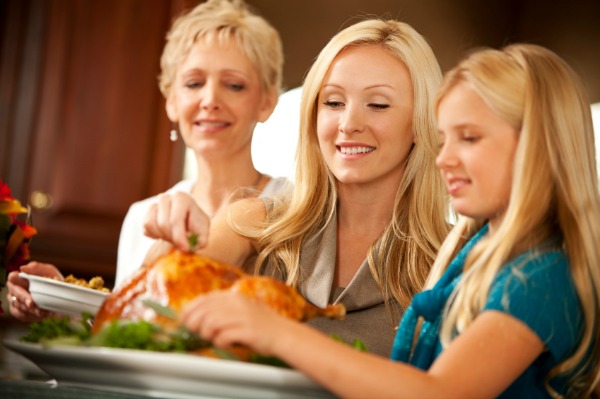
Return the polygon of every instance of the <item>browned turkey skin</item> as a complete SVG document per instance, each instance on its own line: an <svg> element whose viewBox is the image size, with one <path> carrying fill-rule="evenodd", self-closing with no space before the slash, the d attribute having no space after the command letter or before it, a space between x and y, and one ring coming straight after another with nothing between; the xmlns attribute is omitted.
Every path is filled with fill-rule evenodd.
<svg viewBox="0 0 600 399"><path fill-rule="evenodd" d="M211 291L230 289L264 303L283 316L300 321L322 316L337 319L344 319L345 309L343 305L330 305L325 308L320 308L307 301L293 288L273 278L262 276L251 276L244 273L239 267L221 262L201 255L174 250L158 258L155 262L140 269L129 279L109 295L96 315L92 332L96 333L113 320L144 320L158 324L168 329L177 327L177 321L159 314L142 303L143 300L151 300L179 312L186 304L198 296Z"/></svg>

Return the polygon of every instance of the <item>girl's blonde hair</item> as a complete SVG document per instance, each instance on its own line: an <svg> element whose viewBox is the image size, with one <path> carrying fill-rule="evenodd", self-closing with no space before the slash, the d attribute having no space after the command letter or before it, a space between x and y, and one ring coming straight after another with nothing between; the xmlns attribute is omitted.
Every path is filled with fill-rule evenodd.
<svg viewBox="0 0 600 399"><path fill-rule="evenodd" d="M443 183L434 163L438 144L438 135L434 125L433 98L442 75L434 54L422 36L408 25L397 21L386 21L373 19L357 23L339 32L323 49L309 71L304 82L301 103L300 131L296 156L295 188L289 200L275 206L265 229L258 236L259 252L257 271L266 266L282 268L290 285L298 286L303 277L300 268L300 249L321 231L334 214L337 199L335 178L326 165L318 144L316 128L317 99L325 75L336 56L344 49L351 46L379 46L404 63L410 71L414 92L413 129L416 143L408 158L402 182L398 188L391 222L382 235L369 249L367 257L371 272L381 289L387 303L391 304L395 299L404 309L414 294L421 290L437 252L448 230L446 221L447 205Z"/></svg>
<svg viewBox="0 0 600 399"><path fill-rule="evenodd" d="M283 64L283 51L281 39L276 29L262 17L252 12L243 0L209 0L200 4L187 13L176 19L167 35L167 41L161 57L161 72L159 78L159 86L163 96L168 97L176 76L177 69L187 57L193 45L198 39L216 40L223 44L232 38L237 45L254 66L259 76L263 93L278 95L281 89Z"/></svg>
<svg viewBox="0 0 600 399"><path fill-rule="evenodd" d="M535 248L557 234L563 238L562 245L569 259L572 277L584 310L585 328L581 343L573 354L550 371L545 385L553 397L560 397L548 384L552 378L563 373L573 373L568 396L586 397L598 381L600 370L599 327L600 281L600 203L590 105L583 86L571 68L557 55L542 47L522 44L509 46L502 50L485 50L472 54L446 75L438 92L436 105L458 85L466 85L477 93L494 112L512 125L520 135L515 158L510 200L504 217L496 232L476 245L465 262L463 278L455 291L451 306L447 308L441 331L442 342L447 345L456 332L461 332L470 325L484 307L494 278L505 263L521 252ZM480 228L484 221L461 218L445 242L436 261L427 285L432 286L439 278L463 243Z"/></svg>

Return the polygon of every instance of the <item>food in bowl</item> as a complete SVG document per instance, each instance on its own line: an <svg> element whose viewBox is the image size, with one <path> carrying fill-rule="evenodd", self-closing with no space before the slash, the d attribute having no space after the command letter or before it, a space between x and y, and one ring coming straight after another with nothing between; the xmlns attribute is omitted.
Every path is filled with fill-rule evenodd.
<svg viewBox="0 0 600 399"><path fill-rule="evenodd" d="M89 281L82 278L78 278L71 274L62 280L58 278L54 277L53 279L82 287L94 289L103 292L110 293L111 291L109 288L105 287L104 279L100 276L92 277Z"/></svg>
<svg viewBox="0 0 600 399"><path fill-rule="evenodd" d="M70 316L79 317L85 312L95 315L103 302L110 293L105 291L66 282L61 280L24 273L20 272L19 276L29 281L29 290L33 300L39 308L50 311Z"/></svg>

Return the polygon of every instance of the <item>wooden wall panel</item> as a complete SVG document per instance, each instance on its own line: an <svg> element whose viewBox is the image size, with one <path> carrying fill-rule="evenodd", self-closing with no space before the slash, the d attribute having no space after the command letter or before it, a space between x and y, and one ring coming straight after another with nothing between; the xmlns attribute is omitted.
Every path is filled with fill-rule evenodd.
<svg viewBox="0 0 600 399"><path fill-rule="evenodd" d="M247 0L278 29L284 42L285 59L285 71L284 82L288 89L299 86L317 54L330 38L342 28L367 16L399 19L410 24L429 41L444 71L452 67L472 48L484 46L498 47L514 41L532 42L549 47L568 60L582 76L587 86L593 103L600 101L600 1L596 0L558 1L536 0L507 0L497 1L463 0L307 0L299 1Z"/></svg>
<svg viewBox="0 0 600 399"><path fill-rule="evenodd" d="M164 36L174 16L200 2L196 0L1 0L0 8L0 178L8 182L16 197L28 203L32 194L52 199L52 206L34 212L34 223L41 233L33 241L33 254L36 259L56 263L64 270L85 276L99 274L110 280L114 274L119 229L127 208L133 202L164 190L180 178L183 160L183 146L180 142L174 145L167 139L170 126L164 111L164 101L157 87L160 54L164 43ZM597 23L600 7L598 0L583 0L570 4L549 4L542 0L511 0L492 3L475 0L426 0L415 2L404 0L314 0L292 1L247 0L281 32L286 57L284 84L289 88L300 85L314 58L325 43L341 28L367 15L401 19L412 25L429 40L444 70L453 66L466 50L475 46L497 46L514 41L527 41L546 45L565 57L583 77L593 101L600 101L600 51L600 27Z"/></svg>
<svg viewBox="0 0 600 399"><path fill-rule="evenodd" d="M6 99L8 105L1 110L14 116L2 128L2 142L7 144L2 163L2 178L9 183L15 196L36 205L43 199L50 201L34 211L34 222L39 231L33 242L32 251L35 259L57 264L65 273L75 273L81 276L102 275L110 281L114 275L119 231L125 213L131 203L164 190L181 177L183 147L181 143L173 144L167 139L170 126L164 110L164 100L157 87L159 59L164 43L164 36L177 3L161 0L32 0L18 6L12 0L4 18L18 17L18 22L6 32L20 45L3 45L3 54L10 54L0 65L12 75L14 83L5 74L0 80L0 99Z"/></svg>

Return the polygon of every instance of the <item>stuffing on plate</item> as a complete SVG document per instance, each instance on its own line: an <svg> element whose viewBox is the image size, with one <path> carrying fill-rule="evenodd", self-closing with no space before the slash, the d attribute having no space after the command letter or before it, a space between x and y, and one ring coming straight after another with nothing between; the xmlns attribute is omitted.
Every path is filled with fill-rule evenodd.
<svg viewBox="0 0 600 399"><path fill-rule="evenodd" d="M93 277L88 281L82 278L78 278L70 274L63 281L57 278L53 278L56 280L61 281L83 287L98 290L98 291L110 293L110 289L104 286L104 281L102 277L98 276Z"/></svg>

